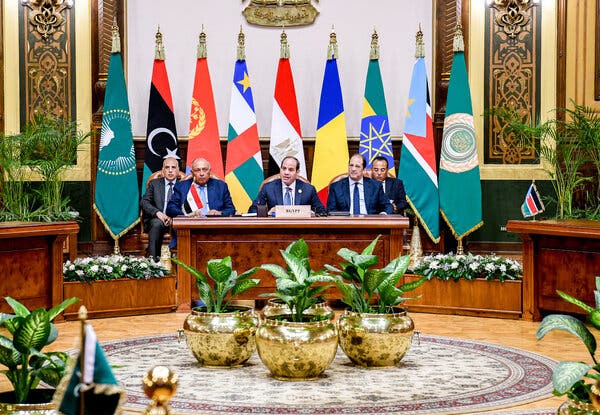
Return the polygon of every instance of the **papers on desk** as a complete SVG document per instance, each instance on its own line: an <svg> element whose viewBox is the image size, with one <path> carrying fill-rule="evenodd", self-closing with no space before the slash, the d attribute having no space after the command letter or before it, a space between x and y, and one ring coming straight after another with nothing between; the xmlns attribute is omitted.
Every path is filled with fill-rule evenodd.
<svg viewBox="0 0 600 415"><path fill-rule="evenodd" d="M257 213L255 212L253 213L242 213L241 216L244 217L256 217L257 215Z"/></svg>

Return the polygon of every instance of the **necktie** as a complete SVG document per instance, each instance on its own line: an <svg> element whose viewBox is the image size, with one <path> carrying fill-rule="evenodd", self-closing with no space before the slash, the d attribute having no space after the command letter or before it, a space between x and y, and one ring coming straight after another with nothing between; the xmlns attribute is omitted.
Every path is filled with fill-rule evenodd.
<svg viewBox="0 0 600 415"><path fill-rule="evenodd" d="M292 205L291 193L291 189L290 187L286 187L286 191L284 197L284 205Z"/></svg>
<svg viewBox="0 0 600 415"><path fill-rule="evenodd" d="M353 199L353 214L356 215L360 214L360 201L359 188L359 184L357 181L355 184L354 182Z"/></svg>
<svg viewBox="0 0 600 415"><path fill-rule="evenodd" d="M203 205L201 209L201 213L205 216L208 212L208 206L207 193L207 189L206 185L202 186L199 186L200 193L200 197Z"/></svg>
<svg viewBox="0 0 600 415"><path fill-rule="evenodd" d="M168 185L167 195L166 198L165 203L165 207L163 210L163 212L167 210L166 209L168 203L172 196L173 192L173 182L169 182Z"/></svg>

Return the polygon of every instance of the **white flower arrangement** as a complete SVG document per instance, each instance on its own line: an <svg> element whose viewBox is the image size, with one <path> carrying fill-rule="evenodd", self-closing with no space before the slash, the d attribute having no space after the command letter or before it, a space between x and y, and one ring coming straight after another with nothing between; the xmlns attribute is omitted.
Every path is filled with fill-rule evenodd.
<svg viewBox="0 0 600 415"><path fill-rule="evenodd" d="M508 280L520 280L522 277L522 266L518 261L506 258L493 254L489 256L475 255L469 254L461 255L450 254L436 254L424 256L414 264L411 273L418 275L423 275L429 279L436 278L444 280L454 280L463 279L472 280L478 278L503 281Z"/></svg>
<svg viewBox="0 0 600 415"><path fill-rule="evenodd" d="M67 260L63 265L63 276L65 281L91 282L101 280L109 280L122 278L137 279L145 279L165 277L169 272L161 263L156 263L149 258L129 256L112 255L105 256L77 258L72 262Z"/></svg>

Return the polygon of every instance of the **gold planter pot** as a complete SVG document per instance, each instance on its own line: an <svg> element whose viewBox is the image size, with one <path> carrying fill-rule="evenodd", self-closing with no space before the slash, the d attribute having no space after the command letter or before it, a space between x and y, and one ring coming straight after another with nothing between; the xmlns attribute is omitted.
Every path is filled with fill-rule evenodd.
<svg viewBox="0 0 600 415"><path fill-rule="evenodd" d="M338 324L340 346L349 359L355 364L362 367L377 368L397 366L405 355L411 345L414 331L414 323L404 310L389 314L378 314L358 313L346 310L344 314L339 317Z"/></svg>
<svg viewBox="0 0 600 415"><path fill-rule="evenodd" d="M5 392L0 394L0 414L15 415L59 415L57 408L55 403L51 401L54 390L34 389L30 394L30 398L34 403L5 403L1 401L9 402L9 398L14 400L14 394L11 392Z"/></svg>
<svg viewBox="0 0 600 415"><path fill-rule="evenodd" d="M204 366L232 367L241 365L248 360L256 348L255 335L258 324L258 318L251 307L236 306L230 308L232 312L222 313L208 313L204 311L206 307L197 307L192 310L192 314L188 315L184 323L183 330L179 330L184 334L187 345L200 364Z"/></svg>
<svg viewBox="0 0 600 415"><path fill-rule="evenodd" d="M274 378L282 380L308 380L318 378L325 369L331 364L337 351L338 337L337 329L331 320L312 322L293 322L283 321L274 317L267 317L259 326L256 335L257 350L262 361L269 370Z"/></svg>
<svg viewBox="0 0 600 415"><path fill-rule="evenodd" d="M287 305L282 301L275 298L270 298L265 306L261 311L262 314L265 318L275 316L291 314L291 311ZM325 300L316 304L304 311L304 314L323 316L328 316L329 320L333 320L335 316L333 310Z"/></svg>
<svg viewBox="0 0 600 415"><path fill-rule="evenodd" d="M589 403L579 402L569 399L561 405L558 409L557 414L560 415L600 415L600 411L597 407Z"/></svg>

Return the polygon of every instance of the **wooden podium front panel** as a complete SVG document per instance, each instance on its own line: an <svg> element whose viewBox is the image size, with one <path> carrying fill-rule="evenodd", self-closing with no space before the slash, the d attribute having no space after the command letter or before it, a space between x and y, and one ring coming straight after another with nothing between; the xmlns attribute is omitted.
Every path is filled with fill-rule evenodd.
<svg viewBox="0 0 600 415"><path fill-rule="evenodd" d="M402 230L408 226L408 220L402 217L382 216L356 218L349 217L343 218L280 219L272 218L213 218L199 219L175 218L174 226L178 231L178 255L181 260L205 272L206 262L211 259L231 256L234 269L240 272L267 263L272 263L285 266L280 251L297 239L302 238L308 243L312 269L320 269L326 264L337 266L343 260L336 254L340 248L345 247L360 252L378 235L382 235L374 252L380 257L379 266L384 266L392 259L402 254ZM181 269L178 269L179 285L179 303L182 309L188 308L191 300L198 298L194 279ZM275 280L269 272L261 270L254 277L261 279L261 285L245 293L239 299L257 299L260 293L275 292ZM332 288L328 294L328 298L339 298L339 292Z"/></svg>

